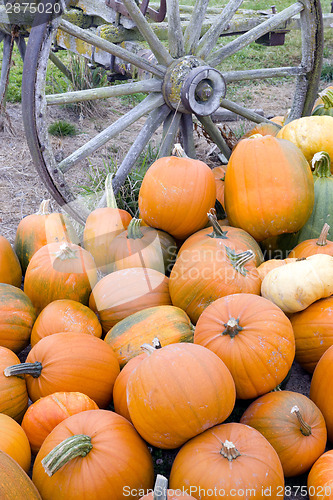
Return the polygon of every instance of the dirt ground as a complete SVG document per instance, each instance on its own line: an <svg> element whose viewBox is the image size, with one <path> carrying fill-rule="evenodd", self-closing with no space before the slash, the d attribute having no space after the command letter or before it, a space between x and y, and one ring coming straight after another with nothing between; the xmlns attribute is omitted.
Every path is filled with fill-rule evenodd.
<svg viewBox="0 0 333 500"><path fill-rule="evenodd" d="M7 127L0 132L0 233L13 243L17 226L19 222L24 216L36 212L42 199L50 197L47 190L39 178L32 163L26 141L22 123L21 108L19 104L7 104L7 111L13 133ZM110 103L102 108L93 119L86 117L79 117L69 110L53 111L52 120L61 118L77 125L81 133L74 137L54 140L55 147L61 156L67 155L69 151L82 144L95 135L106 122L110 123L116 118L119 105L119 101ZM290 106L293 89L289 83L271 88L260 85L252 86L252 99L249 107L256 109L263 109L266 116L284 115ZM295 362L286 389L309 396L310 376ZM296 486L306 485L306 475L286 481L291 487L286 494L285 498L289 499L308 498L303 495L296 494ZM118 140L116 155L122 150L126 150L137 134L138 127L132 127ZM196 139L199 144L198 148L204 159L213 146L201 137ZM242 126L245 131L251 127L249 123L233 122L227 124L234 130ZM101 163L103 158L100 152L94 161ZM58 210L57 204L52 202L53 209Z"/></svg>

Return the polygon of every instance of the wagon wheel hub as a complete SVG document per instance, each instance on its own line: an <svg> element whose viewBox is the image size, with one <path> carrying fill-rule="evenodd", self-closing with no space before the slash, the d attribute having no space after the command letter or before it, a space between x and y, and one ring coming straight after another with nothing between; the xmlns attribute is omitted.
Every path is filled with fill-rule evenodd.
<svg viewBox="0 0 333 500"><path fill-rule="evenodd" d="M219 108L221 99L225 96L226 90L226 83L221 73L216 69L206 65L203 61L196 57L192 56L187 56L172 63L167 69L162 88L163 94L166 102L171 109L184 113L193 113L199 116L206 116L211 114Z"/></svg>

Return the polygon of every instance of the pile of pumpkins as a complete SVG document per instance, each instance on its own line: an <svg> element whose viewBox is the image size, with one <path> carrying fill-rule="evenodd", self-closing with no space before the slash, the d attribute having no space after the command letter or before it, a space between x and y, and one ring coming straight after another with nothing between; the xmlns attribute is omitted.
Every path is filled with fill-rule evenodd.
<svg viewBox="0 0 333 500"><path fill-rule="evenodd" d="M140 220L117 208L109 175L106 180L107 207L94 210L86 221L82 244L76 244L63 214L50 212L45 200L38 213L22 218L17 228L14 249L4 237L0 237L0 497L6 500L45 500L153 498L154 470L150 447L177 451L169 479L168 498L216 499L226 496L249 498L283 498L285 479L309 472L307 489L310 499L333 498L333 243L328 236L333 209L333 177L329 166L333 158L333 116L304 117L282 126L262 123L236 144L227 166L210 169L204 162L188 158L178 146L173 156L160 158L151 165L142 182L139 197ZM295 359L312 377L309 397L292 391L276 390L287 376ZM247 401L247 409L236 423L231 416L237 399ZM216 198L225 209L227 218L219 221L214 210ZM31 344L25 363L17 356ZM35 456L31 473L31 454Z"/></svg>

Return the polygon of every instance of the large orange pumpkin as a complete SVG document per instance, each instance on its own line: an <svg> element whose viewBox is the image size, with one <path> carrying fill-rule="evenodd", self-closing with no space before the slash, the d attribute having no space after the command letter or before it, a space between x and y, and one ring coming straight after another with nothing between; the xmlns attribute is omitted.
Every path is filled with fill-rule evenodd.
<svg viewBox="0 0 333 500"><path fill-rule="evenodd" d="M219 500L223 498L246 498L263 499L267 497L274 499L284 496L284 478L281 464L276 452L269 442L255 429L239 423L229 423L219 425L207 430L189 441L180 449L173 463L170 476L169 487L174 490L178 489L189 492L202 500Z"/></svg>
<svg viewBox="0 0 333 500"><path fill-rule="evenodd" d="M122 500L128 496L133 500L141 498L140 492L153 488L154 478L153 463L148 448L130 423L124 418L111 411L103 410L94 410L79 413L71 416L60 423L49 435L45 440L36 458L32 478L44 500L72 500L76 499L87 500L95 499L102 500ZM54 456L61 467L55 470L51 461Z"/></svg>
<svg viewBox="0 0 333 500"><path fill-rule="evenodd" d="M307 472L320 455L325 451L327 436L326 426L323 415L314 403L308 398L302 394L289 391L276 391L264 395L257 399L247 408L240 421L255 428L267 439L279 455L283 469L285 477L292 477Z"/></svg>
<svg viewBox="0 0 333 500"><path fill-rule="evenodd" d="M28 474L31 464L31 452L28 438L22 427L12 418L4 413L0 413L0 450L11 456L22 468Z"/></svg>
<svg viewBox="0 0 333 500"><path fill-rule="evenodd" d="M273 389L283 381L291 367L295 353L295 342L292 327L290 321L278 307L267 299L253 294L240 293L223 297L215 301L206 308L199 318L194 335L194 342L211 350L222 359L230 371L235 381L237 397L243 399L255 398Z"/></svg>
<svg viewBox="0 0 333 500"><path fill-rule="evenodd" d="M333 414L332 410L333 406L333 393L332 389L333 371L333 345L326 350L319 360L312 376L310 390L310 397L319 408L324 416L327 428L328 438L333 443Z"/></svg>
<svg viewBox="0 0 333 500"><path fill-rule="evenodd" d="M220 203L222 205L223 209L225 209L224 196L224 188L225 174L227 166L228 165L220 165L222 166L214 167L212 171L214 175L216 188L216 198Z"/></svg>
<svg viewBox="0 0 333 500"><path fill-rule="evenodd" d="M169 291L169 279L163 274L155 270L140 268L130 268L112 273L101 279L93 289L89 301L89 305L99 316L104 333L108 332L115 324L128 316L134 313L150 307L161 305L171 305L171 301Z"/></svg>
<svg viewBox="0 0 333 500"><path fill-rule="evenodd" d="M294 261L296 259L287 258L285 259L271 259L267 260L261 264L257 268L257 270L262 281L265 277L271 270L276 268L287 264Z"/></svg>
<svg viewBox="0 0 333 500"><path fill-rule="evenodd" d="M25 374L30 399L34 402L41 397L57 392L82 392L94 400L99 407L106 408L112 398L112 391L115 380L120 371L118 362L111 347L100 339L93 336L72 332L65 332L51 335L42 339L32 348L27 357L26 363L7 367L5 371L7 377L14 378Z"/></svg>
<svg viewBox="0 0 333 500"><path fill-rule="evenodd" d="M165 449L176 448L192 437L217 424L223 422L230 414L235 404L235 386L231 374L225 365L215 354L201 346L189 343L169 344L159 349L150 348L151 353L146 359L142 360L128 378L127 387L127 403L131 419L135 427L144 439L154 446Z"/></svg>
<svg viewBox="0 0 333 500"><path fill-rule="evenodd" d="M12 285L0 283L0 346L6 347L17 353L24 349L29 343L31 331L36 318L36 311L29 297L20 289Z"/></svg>
<svg viewBox="0 0 333 500"><path fill-rule="evenodd" d="M37 489L29 477L13 458L6 453L0 450L0 496L1 500L42 500L42 499Z"/></svg>
<svg viewBox="0 0 333 500"><path fill-rule="evenodd" d="M332 500L333 484L333 450L330 450L325 453L321 455L312 467L308 476L307 484L307 488L310 500Z"/></svg>
<svg viewBox="0 0 333 500"><path fill-rule="evenodd" d="M38 313L48 304L53 301L59 299L70 299L79 301L86 305L88 304L88 300L92 289L97 282L97 272L93 258L91 254L77 245L68 243L50 243L39 249L32 257L27 269L24 282L24 290L31 300L35 307Z"/></svg>
<svg viewBox="0 0 333 500"><path fill-rule="evenodd" d="M291 315L291 321L294 332L296 344L296 361L306 370L312 374L319 360L326 350L333 345L333 295L315 302L302 311Z"/></svg>
<svg viewBox="0 0 333 500"><path fill-rule="evenodd" d="M85 394L77 392L56 392L39 399L29 406L23 418L21 425L25 432L30 444L33 453L37 454L44 440L56 426L65 419L74 414L84 411L98 409L97 404Z"/></svg>
<svg viewBox="0 0 333 500"><path fill-rule="evenodd" d="M0 235L0 283L6 283L17 287L21 287L22 277L22 272L20 263L17 256L14 251L9 241L5 237Z"/></svg>
<svg viewBox="0 0 333 500"><path fill-rule="evenodd" d="M19 422L21 422L23 416L28 406L28 396L25 379L19 377L5 377L4 370L11 365L19 365L20 361L16 354L9 349L4 347L0 347L0 412L10 416Z"/></svg>
<svg viewBox="0 0 333 500"><path fill-rule="evenodd" d="M14 248L22 267L24 274L32 256L43 246L52 242L71 242L70 234L73 229L67 230L68 222L61 213L55 212L51 212L49 208L50 200L43 200L38 211L34 214L29 215L23 218L18 225L15 238Z"/></svg>
<svg viewBox="0 0 333 500"><path fill-rule="evenodd" d="M34 323L31 333L31 345L34 346L40 339L52 334L62 332L73 331L90 334L100 338L102 335L102 327L96 315L91 309L77 301L66 299L60 299L49 303L41 312Z"/></svg>
<svg viewBox="0 0 333 500"><path fill-rule="evenodd" d="M186 157L169 156L160 158L153 163L147 171L143 179L139 194L139 206L140 214L146 223L155 228L164 230L177 239L184 239L196 231L204 227L207 222L207 212L214 206L216 198L216 191L214 175L209 167L204 162Z"/></svg>
<svg viewBox="0 0 333 500"><path fill-rule="evenodd" d="M259 241L284 233L291 233L297 231L305 224L311 213L314 203L314 183L310 167L301 151L293 144L288 141L279 139L269 135L264 136L256 135L251 138L245 139L239 142L230 157L225 179L225 203L229 221L233 226L240 227L246 231Z"/></svg>
<svg viewBox="0 0 333 500"><path fill-rule="evenodd" d="M156 336L162 346L179 342L189 342L193 341L193 331L190 320L186 313L181 309L173 306L165 305L145 309L129 316L116 324L107 334L104 340L112 347L117 357L121 368L131 359L140 353L142 344L147 343L151 343Z"/></svg>
<svg viewBox="0 0 333 500"><path fill-rule="evenodd" d="M289 257L298 258L304 258L320 253L324 253L333 256L333 241L327 241L327 238L330 227L327 223L325 223L321 232L319 238L313 238L303 241L293 248L289 254Z"/></svg>

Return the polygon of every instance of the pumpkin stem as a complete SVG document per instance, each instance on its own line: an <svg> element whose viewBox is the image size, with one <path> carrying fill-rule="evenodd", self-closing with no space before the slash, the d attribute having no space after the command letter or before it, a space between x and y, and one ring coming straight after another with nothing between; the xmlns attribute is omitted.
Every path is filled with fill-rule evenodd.
<svg viewBox="0 0 333 500"><path fill-rule="evenodd" d="M263 135L259 133L255 133L248 137L250 139L255 139L259 138L258 139L263 137Z"/></svg>
<svg viewBox="0 0 333 500"><path fill-rule="evenodd" d="M239 456L241 456L240 452L237 449L233 443L227 440L222 444L222 447L220 453L221 455L231 461L235 459Z"/></svg>
<svg viewBox="0 0 333 500"><path fill-rule="evenodd" d="M332 108L333 106L333 93L332 89L328 88L327 88L318 94L318 95L322 100L324 104L324 108L327 109Z"/></svg>
<svg viewBox="0 0 333 500"><path fill-rule="evenodd" d="M251 250L247 250L238 254L232 249L226 246L226 250L227 256L229 259L235 270L237 271L244 276L246 276L247 272L247 271L244 266L247 262L255 257L255 253Z"/></svg>
<svg viewBox="0 0 333 500"><path fill-rule="evenodd" d="M227 231L223 231L223 230L219 224L218 221L216 214L216 211L213 207L207 214L207 216L209 220L213 227L213 232L207 235L208 236L212 238L215 238L228 239L227 235Z"/></svg>
<svg viewBox="0 0 333 500"><path fill-rule="evenodd" d="M48 215L51 213L50 210L50 199L47 199L42 201L37 212L36 211L36 215Z"/></svg>
<svg viewBox="0 0 333 500"><path fill-rule="evenodd" d="M106 206L109 208L113 208L118 209L117 205L116 200L113 189L112 182L113 177L113 173L108 173L105 180L105 188L106 202Z"/></svg>
<svg viewBox="0 0 333 500"><path fill-rule="evenodd" d="M178 144L174 144L174 148L172 152L172 155L181 158L188 158L188 157L185 152L181 145L182 144L176 143Z"/></svg>
<svg viewBox="0 0 333 500"><path fill-rule="evenodd" d="M305 436L307 436L311 435L312 431L311 430L311 426L304 421L299 409L297 405L296 405L291 409L291 413L295 413L297 417L300 424L300 429L301 433Z"/></svg>
<svg viewBox="0 0 333 500"><path fill-rule="evenodd" d="M128 226L127 231L127 238L130 239L141 239L144 235L141 229L141 223L142 219L140 219L132 218L132 219Z"/></svg>
<svg viewBox="0 0 333 500"><path fill-rule="evenodd" d="M90 452L93 447L92 445L90 436L80 434L78 435L71 436L59 444L47 455L44 458L41 462L45 471L50 477L62 467L68 463L72 459L79 456L84 457Z"/></svg>
<svg viewBox="0 0 333 500"><path fill-rule="evenodd" d="M14 376L18 376L19 377L25 375L30 375L34 378L38 378L41 374L42 368L42 364L37 361L33 363L28 362L10 366L5 368L4 373L6 377Z"/></svg>
<svg viewBox="0 0 333 500"><path fill-rule="evenodd" d="M243 326L242 328L239 324L239 319L231 318L230 318L227 323L224 323L225 329L222 333L222 335L228 335L232 338L234 338L239 332L243 330Z"/></svg>
<svg viewBox="0 0 333 500"><path fill-rule="evenodd" d="M158 338L156 337L155 337L152 342L152 345L145 343L140 346L143 351L150 355L158 349L162 348L162 346Z"/></svg>
<svg viewBox="0 0 333 500"><path fill-rule="evenodd" d="M330 227L327 223L325 223L318 239L316 243L319 246L323 246L327 245L327 238Z"/></svg>
<svg viewBox="0 0 333 500"><path fill-rule="evenodd" d="M155 337L152 342L152 344L155 349L159 349L163 347L162 346L158 338L156 337Z"/></svg>
<svg viewBox="0 0 333 500"><path fill-rule="evenodd" d="M167 495L168 479L163 476L159 474L157 474L154 489L153 496L153 500L167 500Z"/></svg>
<svg viewBox="0 0 333 500"><path fill-rule="evenodd" d="M331 177L331 164L330 157L328 153L324 151L320 151L320 152L315 153L312 159L312 167L314 171L313 174L314 175L318 177Z"/></svg>
<svg viewBox="0 0 333 500"><path fill-rule="evenodd" d="M77 258L77 253L76 249L71 248L71 246L66 242L65 242L60 245L59 250L55 255L56 258L62 261L64 260Z"/></svg>

